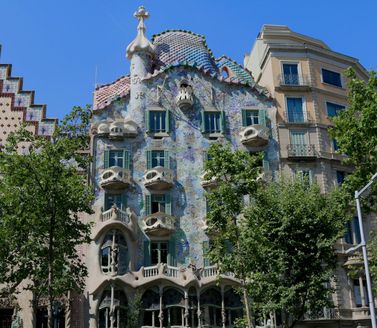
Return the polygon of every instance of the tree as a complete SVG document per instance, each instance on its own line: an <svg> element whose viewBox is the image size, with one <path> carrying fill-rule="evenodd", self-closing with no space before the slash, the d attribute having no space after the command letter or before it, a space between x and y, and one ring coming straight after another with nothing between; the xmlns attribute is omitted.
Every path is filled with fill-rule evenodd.
<svg viewBox="0 0 377 328"><path fill-rule="evenodd" d="M72 290L83 288L87 270L77 251L77 246L90 241L90 225L82 222L79 217L80 213L92 213L93 192L85 182L85 176L78 171L88 169L90 159L80 151L88 147L88 129L90 117L90 107L84 108L76 107L58 124L51 139L35 136L24 127L9 136L4 150L0 154L0 170L2 178L0 180L0 282L5 283L7 287L5 292L14 293L21 283L27 281L26 288L32 291L37 299L41 297L48 297L49 327L52 327L53 301ZM17 146L22 142L30 146L28 153L23 155L19 154Z"/></svg>
<svg viewBox="0 0 377 328"><path fill-rule="evenodd" d="M348 107L333 118L334 126L330 131L331 136L336 139L339 148L338 152L347 155L343 163L354 168L353 172L346 176L345 180L342 186L347 193L350 200L354 198L354 192L361 189L377 171L377 72L370 71L368 82L358 79L354 71L350 68L345 72L348 79L348 86L349 90L348 97ZM377 235L375 232L371 237L368 247L369 258L370 262L370 272L372 277L376 282L377 276ZM363 200L362 207L364 212L376 211L377 191L377 187L375 183L367 198ZM353 268L350 273L360 272L360 268ZM377 286L373 287L377 292Z"/></svg>
<svg viewBox="0 0 377 328"><path fill-rule="evenodd" d="M366 82L357 78L353 69L349 68L346 72L348 79L348 107L333 118L335 126L329 130L331 136L336 139L339 153L347 155L343 163L354 168L352 174L347 175L343 184L343 188L348 192L349 196L353 198L355 190L358 190L367 183L370 178L377 172L377 73L372 71L368 81ZM375 203L377 194L377 185L370 195L369 200L370 204Z"/></svg>
<svg viewBox="0 0 377 328"><path fill-rule="evenodd" d="M287 314L284 325L292 327L308 311L314 312L329 304L329 296L332 289L327 287L334 272L336 256L334 250L334 243L343 235L348 204L341 192L337 190L325 195L321 194L320 189L316 184L312 185L303 177L288 179L281 178L276 181L267 183L259 178L261 156L239 151L232 152L228 149L217 145L210 148L209 152L211 160L207 164L209 177L216 176L217 186L208 194L209 210L207 217L208 230L211 240L209 254L210 258L219 265L220 272L233 272L240 278L252 301L253 310L264 315L276 310ZM252 327L249 319L248 326Z"/></svg>

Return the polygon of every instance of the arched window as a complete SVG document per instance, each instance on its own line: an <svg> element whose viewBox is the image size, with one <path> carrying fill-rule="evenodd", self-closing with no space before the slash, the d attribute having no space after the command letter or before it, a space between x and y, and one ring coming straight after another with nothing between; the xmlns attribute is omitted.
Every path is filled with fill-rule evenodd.
<svg viewBox="0 0 377 328"><path fill-rule="evenodd" d="M120 290L115 288L115 286L110 286L110 288L106 289L103 294L99 307L98 322L98 328L107 328L112 326L114 328L126 328L127 324L127 299L124 293Z"/></svg>
<svg viewBox="0 0 377 328"><path fill-rule="evenodd" d="M225 66L221 69L221 73L224 79L228 78L229 76L230 78L230 75L228 67L225 67Z"/></svg>
<svg viewBox="0 0 377 328"><path fill-rule="evenodd" d="M160 327L159 319L160 305L160 300L158 288L152 288L154 289L149 289L144 293L142 297L143 327Z"/></svg>
<svg viewBox="0 0 377 328"><path fill-rule="evenodd" d="M163 297L164 311L163 309L164 317L164 327L175 327L173 326L181 327L185 327L184 319L185 309L185 305L184 294L180 291L174 288L170 288L163 292Z"/></svg>
<svg viewBox="0 0 377 328"><path fill-rule="evenodd" d="M226 327L233 327L236 320L236 319L244 317L243 316L243 305L241 301L240 295L239 295L231 288L224 293L224 301L226 320Z"/></svg>
<svg viewBox="0 0 377 328"><path fill-rule="evenodd" d="M113 230L106 234L106 235L101 246L100 253L100 259L102 272L106 274L121 275L127 272L129 262L128 249L126 241L123 235L119 230Z"/></svg>

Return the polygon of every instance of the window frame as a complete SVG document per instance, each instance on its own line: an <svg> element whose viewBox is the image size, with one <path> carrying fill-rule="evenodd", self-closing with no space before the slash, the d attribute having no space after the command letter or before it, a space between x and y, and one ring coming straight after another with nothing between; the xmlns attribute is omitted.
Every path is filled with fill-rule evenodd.
<svg viewBox="0 0 377 328"><path fill-rule="evenodd" d="M326 111L328 118L329 118L337 116L340 111L341 113L341 111L346 109L346 105L339 104L334 102L329 101L325 101ZM337 110L336 111L335 115L330 115L329 112L328 107L329 109L329 104L334 105L338 107L342 107L340 110L340 108Z"/></svg>
<svg viewBox="0 0 377 328"><path fill-rule="evenodd" d="M215 108L204 108L201 112L201 123L200 121L201 128L201 132L206 135L210 137L219 137L224 135L225 134L226 124L226 120L225 113L223 110L219 110ZM210 113L215 113L219 114L219 129L215 131L208 131L206 128L206 114L212 114Z"/></svg>
<svg viewBox="0 0 377 328"><path fill-rule="evenodd" d="M111 209L113 205L109 205L109 202L108 197L111 196L120 197L119 202L120 200L120 207L117 206L119 210L125 211L127 207L127 196L126 192L118 193L106 192L105 190L104 197L104 211L107 211ZM112 203L117 205L116 202L114 202Z"/></svg>
<svg viewBox="0 0 377 328"><path fill-rule="evenodd" d="M291 124L300 124L307 123L308 121L308 117L306 103L306 98L303 96L289 95L288 97L286 94L285 99L285 107L286 123ZM303 120L301 121L290 121L289 116L288 103L288 99L301 99L302 105L302 110Z"/></svg>
<svg viewBox="0 0 377 328"><path fill-rule="evenodd" d="M284 81L284 86L301 86L303 83L302 79L302 75L301 62L299 61L290 61L282 60L284 61L280 61L280 65L281 75L282 78L280 82ZM299 84L289 84L285 83L284 66L284 64L291 65L297 65L298 83Z"/></svg>
<svg viewBox="0 0 377 328"><path fill-rule="evenodd" d="M168 264L169 260L169 240L151 240L150 243L150 260L152 267L153 265L157 265L160 263ZM166 262L162 262L161 259L161 246L162 244L166 244ZM158 263L153 263L153 244L157 244L158 245L157 250Z"/></svg>
<svg viewBox="0 0 377 328"><path fill-rule="evenodd" d="M162 107L156 107L148 107L145 113L145 127L146 133L150 134L153 137L159 138L169 136L171 129L171 114L169 109L166 109ZM151 118L150 113L153 112L165 112L165 131L152 131L150 122Z"/></svg>
<svg viewBox="0 0 377 328"><path fill-rule="evenodd" d="M129 150L128 149L114 148L110 148L112 149L107 149L104 151L103 158L103 169L107 169L111 167L121 167L121 168L130 170L131 164L131 154ZM112 151L113 152L121 152L123 153L122 166L115 165L110 165L110 160Z"/></svg>

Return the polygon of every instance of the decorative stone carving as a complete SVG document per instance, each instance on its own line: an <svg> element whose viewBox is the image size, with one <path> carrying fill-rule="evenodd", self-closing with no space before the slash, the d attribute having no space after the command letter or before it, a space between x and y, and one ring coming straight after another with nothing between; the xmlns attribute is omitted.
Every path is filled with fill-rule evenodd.
<svg viewBox="0 0 377 328"><path fill-rule="evenodd" d="M176 103L178 107L182 110L185 110L190 109L193 105L194 101L193 94L193 90L191 86L189 84L185 83L181 83L179 89L178 94L176 97Z"/></svg>
<svg viewBox="0 0 377 328"><path fill-rule="evenodd" d="M146 172L143 177L143 182L145 186L146 187L153 190L166 190L171 188L174 184L174 178L173 171L167 168L161 167L162 166L158 166L146 171Z"/></svg>
<svg viewBox="0 0 377 328"><path fill-rule="evenodd" d="M156 237L166 236L173 232L175 228L175 218L165 213L159 212L146 216L143 220L143 229L146 234L150 236L158 236Z"/></svg>
<svg viewBox="0 0 377 328"><path fill-rule="evenodd" d="M117 190L127 188L131 183L131 175L130 170L115 166L113 166L103 171L100 182L101 187L105 189L113 189Z"/></svg>
<svg viewBox="0 0 377 328"><path fill-rule="evenodd" d="M116 121L100 123L98 126L94 125L91 130L92 133L102 137L108 137L115 140L120 140L124 138L133 138L137 136L138 132L138 126L134 121L130 120L124 122L123 120L116 120Z"/></svg>
<svg viewBox="0 0 377 328"><path fill-rule="evenodd" d="M214 188L217 184L217 180L215 176L213 176L210 180L207 176L208 172L204 172L201 176L201 184L204 189L209 189Z"/></svg>
<svg viewBox="0 0 377 328"><path fill-rule="evenodd" d="M240 140L244 145L248 146L259 147L266 146L268 143L269 135L269 131L267 127L260 125L253 125L245 128L240 134L241 138Z"/></svg>

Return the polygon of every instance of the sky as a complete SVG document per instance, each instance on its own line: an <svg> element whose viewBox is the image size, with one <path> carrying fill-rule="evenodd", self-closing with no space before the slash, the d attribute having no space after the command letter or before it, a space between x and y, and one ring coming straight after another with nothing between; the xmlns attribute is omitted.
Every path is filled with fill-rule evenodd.
<svg viewBox="0 0 377 328"><path fill-rule="evenodd" d="M225 54L242 64L244 54L250 50L263 24L288 25L293 31L320 39L337 52L358 58L363 66L368 69L377 69L377 22L375 18L377 10L377 0L319 0L313 1L297 0L99 0L0 0L0 43L2 47L0 63L12 63L12 75L24 77L24 90L35 90L35 104L47 104L47 117L62 118L75 105L83 106L91 103L95 83L108 83L129 72L129 62L125 57L125 48L135 38L137 22L133 15L139 5L144 5L152 16L146 21L148 37L168 29L179 29L190 30L206 37L208 46L212 49L215 58Z"/></svg>

